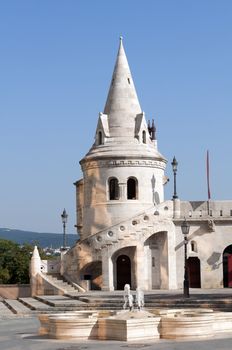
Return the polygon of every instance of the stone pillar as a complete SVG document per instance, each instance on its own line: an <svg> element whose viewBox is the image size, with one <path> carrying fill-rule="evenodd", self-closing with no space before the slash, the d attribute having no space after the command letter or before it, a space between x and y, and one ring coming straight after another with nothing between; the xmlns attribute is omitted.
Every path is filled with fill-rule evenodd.
<svg viewBox="0 0 232 350"><path fill-rule="evenodd" d="M175 242L175 227L173 223L170 228L169 228L167 233L168 255L168 289L177 289L177 281L176 262Z"/></svg>
<svg viewBox="0 0 232 350"><path fill-rule="evenodd" d="M60 273L62 277L65 273L65 259L66 261L65 257L66 258L65 256L68 250L69 249L63 249L65 250L61 250L60 259L60 265L61 263L60 268Z"/></svg>
<svg viewBox="0 0 232 350"><path fill-rule="evenodd" d="M119 197L121 201L123 201L127 200L127 183L119 183L119 195L120 195Z"/></svg>
<svg viewBox="0 0 232 350"><path fill-rule="evenodd" d="M178 199L173 199L173 218L180 218L180 199L176 198Z"/></svg>
<svg viewBox="0 0 232 350"><path fill-rule="evenodd" d="M102 255L102 290L105 291L112 291L114 290L113 279L113 265L112 261L111 256L109 256L108 252L104 251L104 252Z"/></svg>
<svg viewBox="0 0 232 350"><path fill-rule="evenodd" d="M30 264L30 279L31 291L31 295L34 296L38 294L37 287L37 275L40 273L41 269L41 261L40 256L38 251L37 246L35 246L33 252Z"/></svg>
<svg viewBox="0 0 232 350"><path fill-rule="evenodd" d="M147 290L149 289L147 276L148 274L148 265L145 263L147 260L144 255L144 247L142 244L138 244L136 250L136 275L137 279L136 284L136 288L138 288L138 287L143 290Z"/></svg>

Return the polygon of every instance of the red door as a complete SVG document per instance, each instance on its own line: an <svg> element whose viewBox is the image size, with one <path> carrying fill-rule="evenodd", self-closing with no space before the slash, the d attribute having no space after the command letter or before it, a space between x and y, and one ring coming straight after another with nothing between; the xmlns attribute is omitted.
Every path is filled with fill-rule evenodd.
<svg viewBox="0 0 232 350"><path fill-rule="evenodd" d="M228 255L228 287L232 287L232 255Z"/></svg>
<svg viewBox="0 0 232 350"><path fill-rule="evenodd" d="M187 262L189 278L189 286L192 288L201 288L201 276L200 265L200 261L198 257L189 257Z"/></svg>

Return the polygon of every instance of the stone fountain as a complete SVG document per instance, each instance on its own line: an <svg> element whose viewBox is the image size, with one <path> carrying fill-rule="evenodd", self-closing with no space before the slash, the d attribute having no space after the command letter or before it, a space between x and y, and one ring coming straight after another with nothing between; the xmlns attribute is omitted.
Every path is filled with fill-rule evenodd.
<svg viewBox="0 0 232 350"><path fill-rule="evenodd" d="M216 334L232 332L232 312L216 312L210 309L203 308L181 309L151 309L149 312L144 310L144 294L138 287L136 293L135 300L130 290L130 286L127 284L124 289L124 302L122 311L101 311L97 310L91 311L80 311L52 314L43 314L39 315L40 324L39 335L46 335L51 338L58 339L89 339L112 340L126 341L151 340L160 338L167 339L197 339L203 337L212 337Z"/></svg>

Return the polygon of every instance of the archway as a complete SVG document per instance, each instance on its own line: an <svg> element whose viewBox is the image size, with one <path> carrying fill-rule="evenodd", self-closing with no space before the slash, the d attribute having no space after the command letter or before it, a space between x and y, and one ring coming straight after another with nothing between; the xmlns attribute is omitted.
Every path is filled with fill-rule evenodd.
<svg viewBox="0 0 232 350"><path fill-rule="evenodd" d="M91 290L99 290L101 289L102 281L102 262L100 261L94 261L85 265L80 271L82 279L85 281L86 287L88 284L88 288Z"/></svg>
<svg viewBox="0 0 232 350"><path fill-rule="evenodd" d="M144 274L147 269L147 275L146 277L148 281L148 285L149 289L164 289L168 288L168 253L167 236L167 232L163 231L157 232L152 235L146 240L144 244L145 258L144 263L146 266L144 269Z"/></svg>
<svg viewBox="0 0 232 350"><path fill-rule="evenodd" d="M230 245L226 247L223 253L223 283L224 287L232 287L232 245Z"/></svg>
<svg viewBox="0 0 232 350"><path fill-rule="evenodd" d="M189 276L189 286L192 288L201 288L201 274L200 263L200 259L197 257L189 257L187 261L188 270Z"/></svg>
<svg viewBox="0 0 232 350"><path fill-rule="evenodd" d="M116 261L116 271L117 285L117 289L119 290L123 290L125 284L130 284L131 287L131 263L130 258L126 255L119 255Z"/></svg>

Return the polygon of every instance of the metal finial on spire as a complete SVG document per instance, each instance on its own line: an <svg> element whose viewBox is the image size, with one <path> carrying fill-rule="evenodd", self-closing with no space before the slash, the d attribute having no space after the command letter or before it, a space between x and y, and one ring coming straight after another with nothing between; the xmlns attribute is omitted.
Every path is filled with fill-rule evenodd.
<svg viewBox="0 0 232 350"><path fill-rule="evenodd" d="M120 42L124 41L123 40L123 36L120 36Z"/></svg>

